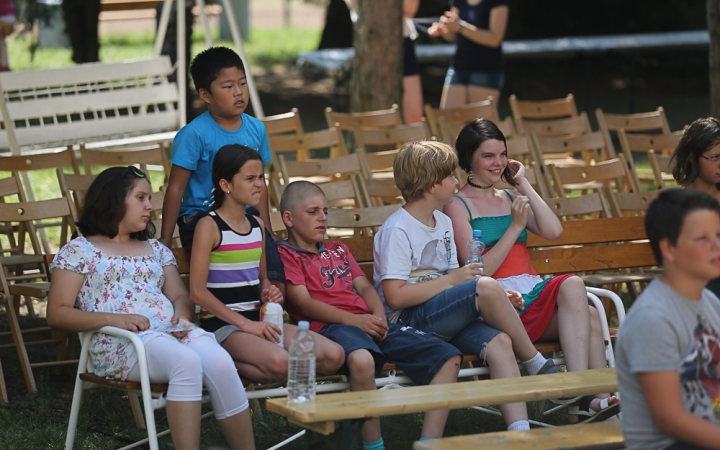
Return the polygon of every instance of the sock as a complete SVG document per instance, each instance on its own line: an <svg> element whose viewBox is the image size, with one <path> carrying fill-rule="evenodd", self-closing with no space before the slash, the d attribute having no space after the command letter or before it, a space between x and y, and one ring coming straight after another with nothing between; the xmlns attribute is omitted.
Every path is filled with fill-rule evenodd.
<svg viewBox="0 0 720 450"><path fill-rule="evenodd" d="M373 442L367 442L363 441L363 449L366 450L383 450L385 449L384 444L382 437L377 441Z"/></svg>
<svg viewBox="0 0 720 450"><path fill-rule="evenodd" d="M437 438L427 437L422 437L418 440L421 441L428 441L437 440Z"/></svg>
<svg viewBox="0 0 720 450"><path fill-rule="evenodd" d="M508 426L508 431L513 431L530 430L530 428L528 420L521 420L514 422Z"/></svg>
<svg viewBox="0 0 720 450"><path fill-rule="evenodd" d="M535 375L543 366L546 363L547 359L543 357L541 353L538 352L533 358L527 361L523 361L522 363L527 372L531 375Z"/></svg>

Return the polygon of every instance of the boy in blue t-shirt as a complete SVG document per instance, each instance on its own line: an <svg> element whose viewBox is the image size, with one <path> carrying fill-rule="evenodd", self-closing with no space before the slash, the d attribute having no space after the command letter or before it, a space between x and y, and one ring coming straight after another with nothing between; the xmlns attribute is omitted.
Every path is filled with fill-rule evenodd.
<svg viewBox="0 0 720 450"><path fill-rule="evenodd" d="M261 121L244 113L249 101L249 94L243 61L233 50L223 47L212 47L198 54L193 60L189 69L200 98L207 104L208 110L181 129L173 141L172 167L163 206L163 218L160 242L169 247L176 222L179 227L183 247L190 249L198 213L207 210L212 201L212 166L215 155L220 148L229 144L239 144L254 149L260 154L263 164L267 164L271 158L265 127ZM268 276L284 293L284 272L272 231L266 228L266 249ZM248 208L248 213L259 216L266 225L270 224L267 186L264 186L261 201L257 209Z"/></svg>

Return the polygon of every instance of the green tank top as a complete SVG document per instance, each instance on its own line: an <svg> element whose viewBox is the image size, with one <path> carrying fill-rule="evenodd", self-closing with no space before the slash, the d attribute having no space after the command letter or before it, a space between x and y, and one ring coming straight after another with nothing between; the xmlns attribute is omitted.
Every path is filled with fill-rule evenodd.
<svg viewBox="0 0 720 450"><path fill-rule="evenodd" d="M508 215L489 217L479 217L473 218L472 214L468 205L463 198L456 196L465 206L470 217L470 223L473 230L482 230L482 239L487 248L494 246L499 241L510 226L512 222L512 216ZM523 230L519 235L515 242L526 243L528 234L527 230ZM503 190L512 202L514 198L505 190Z"/></svg>

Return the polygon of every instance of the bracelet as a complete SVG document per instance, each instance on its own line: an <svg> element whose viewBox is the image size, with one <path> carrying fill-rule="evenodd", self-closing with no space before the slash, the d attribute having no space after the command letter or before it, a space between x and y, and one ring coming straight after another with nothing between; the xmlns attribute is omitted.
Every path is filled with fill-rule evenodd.
<svg viewBox="0 0 720 450"><path fill-rule="evenodd" d="M466 28L467 24L464 20L460 20L459 22L460 28L458 31L458 34L462 34L463 30Z"/></svg>

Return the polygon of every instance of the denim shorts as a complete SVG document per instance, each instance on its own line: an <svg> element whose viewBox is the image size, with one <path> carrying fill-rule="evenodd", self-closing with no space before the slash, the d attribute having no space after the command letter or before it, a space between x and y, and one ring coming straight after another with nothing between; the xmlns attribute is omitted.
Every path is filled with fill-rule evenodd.
<svg viewBox="0 0 720 450"><path fill-rule="evenodd" d="M360 328L355 326L338 324L329 324L320 331L321 335L339 344L344 350L346 356L354 351L364 349L370 352L374 359L377 377L386 362L391 362L395 364L418 385L427 385L439 370L450 358L461 354L457 348L422 331L395 323L389 323L388 335L385 340L378 342L374 341ZM342 369L347 373L346 364Z"/></svg>
<svg viewBox="0 0 720 450"><path fill-rule="evenodd" d="M400 315L399 322L404 325L408 325L431 334L453 345L465 354L479 355L492 339L502 331L488 325L478 313L476 296L477 280L471 280L447 290L422 304L409 308L404 309Z"/></svg>
<svg viewBox="0 0 720 450"><path fill-rule="evenodd" d="M474 86L483 87L500 91L504 84L504 72L473 72L457 71L451 66L448 70L444 83L445 86L454 85Z"/></svg>

